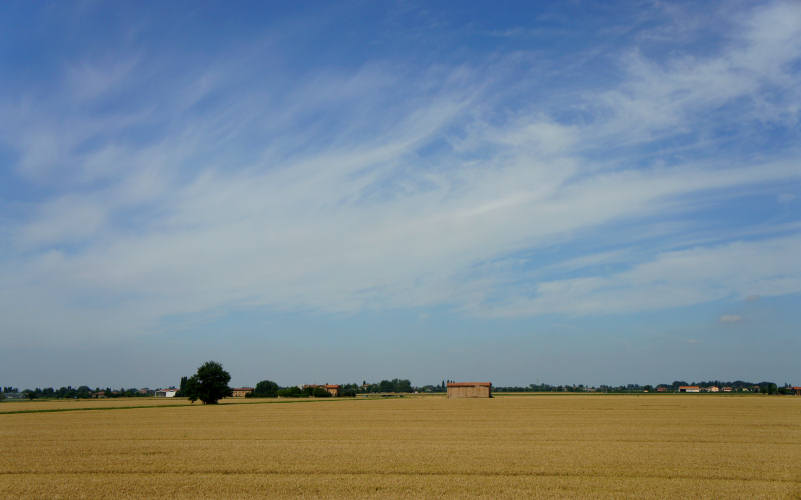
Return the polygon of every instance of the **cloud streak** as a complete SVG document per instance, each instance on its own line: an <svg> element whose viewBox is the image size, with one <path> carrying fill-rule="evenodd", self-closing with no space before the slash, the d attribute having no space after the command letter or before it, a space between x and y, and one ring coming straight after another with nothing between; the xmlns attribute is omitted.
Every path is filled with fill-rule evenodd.
<svg viewBox="0 0 801 500"><path fill-rule="evenodd" d="M755 122L777 126L797 120L801 100L797 86L801 14L796 4L778 4L745 21L746 30L714 54L651 57L638 50L622 50L620 81L581 88L574 109L582 118L569 119L545 104L524 104L538 71L514 69L518 55L500 55L493 61L421 67L370 60L352 71L320 71L314 78L290 87L257 63L254 54L237 55L156 78L141 67L145 58L164 68L157 55L137 52L118 62L80 60L67 66L54 88L33 88L22 102L6 97L1 107L12 117L3 128L6 146L16 151L15 180L37 188L12 204L19 217L2 222L10 241L0 248L0 311L4 329L21 339L63 335L66 339L158 332L164 319L251 307L353 314L366 310L445 306L469 315L508 317L553 314L611 314L685 306L730 298L765 297L801 292L801 274L796 255L801 242L797 229L752 240L718 241L682 249L668 248L710 203L719 207L766 189L780 194L801 181L801 165L791 147L768 155L725 153L730 139L715 132L721 123L744 135ZM647 245L637 239L665 220L682 224ZM125 91L154 87L151 94L123 104ZM556 244L572 248L563 255L547 258ZM551 89L557 103L577 94ZM604 229L622 236L617 242L597 236ZM503 113L512 101L519 111Z"/></svg>

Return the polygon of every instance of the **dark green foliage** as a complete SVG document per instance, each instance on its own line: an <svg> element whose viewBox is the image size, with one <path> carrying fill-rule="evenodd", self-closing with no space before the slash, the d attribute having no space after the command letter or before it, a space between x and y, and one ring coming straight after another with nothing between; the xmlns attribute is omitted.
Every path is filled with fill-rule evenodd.
<svg viewBox="0 0 801 500"><path fill-rule="evenodd" d="M281 389L277 391L278 396L283 397L305 397L306 395L298 386L292 386L294 387L289 387Z"/></svg>
<svg viewBox="0 0 801 500"><path fill-rule="evenodd" d="M764 394L777 394L778 391L777 384L770 382L760 382L759 384L760 392Z"/></svg>
<svg viewBox="0 0 801 500"><path fill-rule="evenodd" d="M391 380L383 380L377 384L371 384L368 389L369 393L382 392L409 393L414 392L410 381L407 379L398 379L396 378Z"/></svg>
<svg viewBox="0 0 801 500"><path fill-rule="evenodd" d="M208 361L199 367L196 374L186 380L185 387L185 392L187 397L193 402L199 399L205 404L215 404L221 399L227 396L231 396L232 391L228 384L231 378L229 373L225 371L220 363L213 361Z"/></svg>
<svg viewBox="0 0 801 500"><path fill-rule="evenodd" d="M331 397L331 395L325 388L321 387L314 387L311 395L314 397Z"/></svg>
<svg viewBox="0 0 801 500"><path fill-rule="evenodd" d="M180 380L179 389L177 393L176 394L177 397L186 397L187 395L185 391L186 391L186 385L188 378L187 376L182 376Z"/></svg>
<svg viewBox="0 0 801 500"><path fill-rule="evenodd" d="M197 375L193 375L187 379L184 383L184 390L183 390L185 397L189 397L188 398L192 404L198 400L199 394L199 384Z"/></svg>
<svg viewBox="0 0 801 500"><path fill-rule="evenodd" d="M268 380L263 380L256 384L254 391L247 396L256 397L277 397L279 388L278 384L272 381Z"/></svg>

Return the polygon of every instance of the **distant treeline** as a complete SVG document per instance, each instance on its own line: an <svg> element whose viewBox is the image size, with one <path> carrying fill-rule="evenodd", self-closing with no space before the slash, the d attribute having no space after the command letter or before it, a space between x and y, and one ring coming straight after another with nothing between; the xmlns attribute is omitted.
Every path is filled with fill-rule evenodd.
<svg viewBox="0 0 801 500"><path fill-rule="evenodd" d="M20 392L19 389L12 387L2 387L3 391L0 395L0 399L7 395L13 395L30 399L48 398L49 399L73 399L77 398L82 399L101 397L115 398L116 397L144 397L153 396L154 391L149 389L121 388L114 390L110 388L103 389L98 387L94 389L84 385L76 388L69 386L56 389L51 387L45 388L26 389Z"/></svg>
<svg viewBox="0 0 801 500"><path fill-rule="evenodd" d="M790 383L779 387L776 383L764 381L757 383L739 380L735 381L725 381L716 380L698 382L674 381L668 384L649 385L631 384L614 386L610 385L588 386L580 385L566 385L532 384L525 386L510 386L506 387L500 386L492 387L495 392L594 392L617 393L657 392L678 392L680 386L697 386L701 389L717 388L718 390L731 389L731 392L750 392L770 394L788 394L792 393Z"/></svg>
<svg viewBox="0 0 801 500"><path fill-rule="evenodd" d="M790 383L780 386L773 382L725 381L715 380L695 382L677 380L669 384L649 385L631 384L614 386L610 385L586 386L582 384L571 385L531 384L524 386L493 386L494 392L594 392L617 393L666 392L678 392L680 386L697 386L702 390L716 388L720 391L761 393L768 394L792 394ZM0 400L8 398L46 399L75 399L130 397L152 397L155 391L148 388L112 389L108 387L104 389L97 387L93 389L85 385L77 387L68 386L55 389L51 387L20 390L12 386L2 386ZM441 384L413 386L409 379L394 379L372 383L364 381L360 384L354 383L339 384L339 396L352 397L358 394L383 393L443 393L447 391L447 380L442 380ZM328 391L320 387L304 387L292 386L282 387L271 381L265 380L258 383L250 397L330 397ZM183 377L181 381L181 390L185 386L187 378ZM182 395L180 388L178 394Z"/></svg>
<svg viewBox="0 0 801 500"><path fill-rule="evenodd" d="M417 390L408 379L395 379L389 380L383 380L377 383L369 383L363 380L362 384L352 383L339 384L339 397L354 397L358 394L381 393L412 393ZM247 397L331 397L330 393L322 387L307 386L302 388L297 386L280 387L274 382L265 380L258 383L251 394Z"/></svg>

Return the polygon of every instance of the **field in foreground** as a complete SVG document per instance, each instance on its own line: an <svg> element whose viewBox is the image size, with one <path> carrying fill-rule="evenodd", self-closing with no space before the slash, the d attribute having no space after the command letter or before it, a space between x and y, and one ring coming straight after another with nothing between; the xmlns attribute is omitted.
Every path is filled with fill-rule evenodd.
<svg viewBox="0 0 801 500"><path fill-rule="evenodd" d="M113 497L228 498L262 496L353 497L552 497L581 496L792 498L801 497L801 397L603 396L501 397L488 400L449 400L442 398L327 401L280 404L244 404L0 415L0 497Z"/></svg>

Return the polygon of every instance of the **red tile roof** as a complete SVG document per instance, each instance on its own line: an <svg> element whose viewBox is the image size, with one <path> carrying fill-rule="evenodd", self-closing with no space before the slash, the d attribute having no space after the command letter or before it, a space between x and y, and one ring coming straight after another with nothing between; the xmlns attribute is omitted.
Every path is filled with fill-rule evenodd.
<svg viewBox="0 0 801 500"><path fill-rule="evenodd" d="M446 387L474 387L476 386L491 387L491 382L449 382Z"/></svg>

